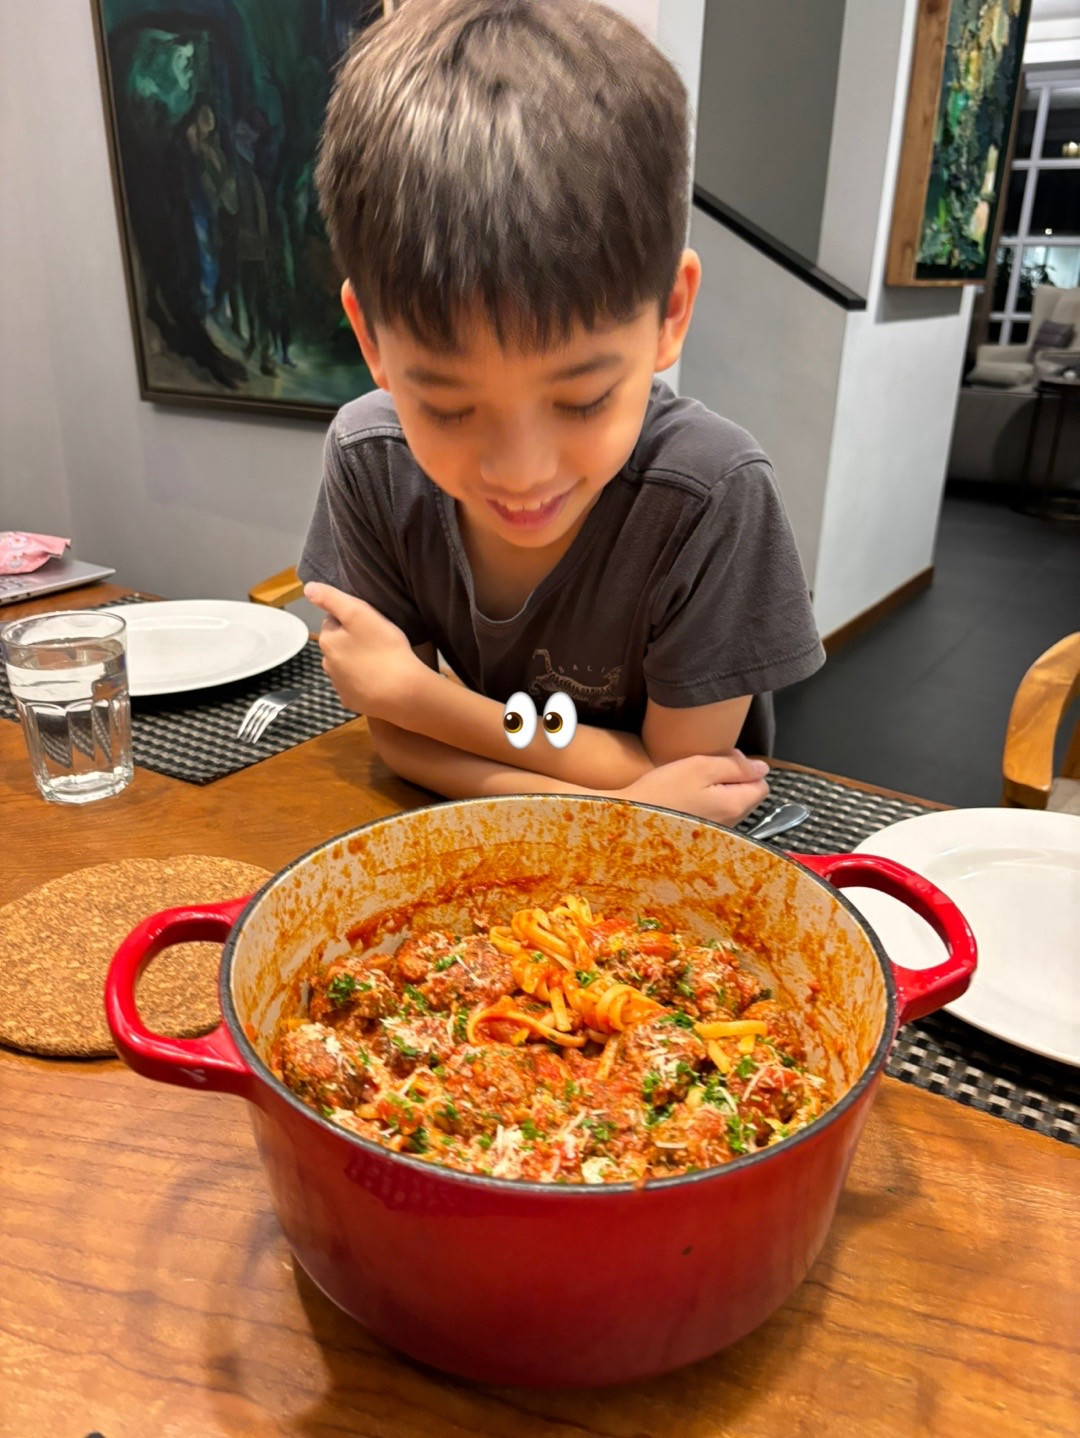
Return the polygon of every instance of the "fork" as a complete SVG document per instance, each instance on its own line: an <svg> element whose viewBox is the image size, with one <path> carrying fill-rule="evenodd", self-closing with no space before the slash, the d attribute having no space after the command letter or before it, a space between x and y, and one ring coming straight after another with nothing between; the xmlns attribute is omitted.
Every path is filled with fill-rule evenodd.
<svg viewBox="0 0 1080 1438"><path fill-rule="evenodd" d="M252 703L244 716L237 733L236 739L253 744L257 743L267 728L279 715L284 709L301 697L303 691L299 688L288 688L278 691L274 691L260 697Z"/></svg>

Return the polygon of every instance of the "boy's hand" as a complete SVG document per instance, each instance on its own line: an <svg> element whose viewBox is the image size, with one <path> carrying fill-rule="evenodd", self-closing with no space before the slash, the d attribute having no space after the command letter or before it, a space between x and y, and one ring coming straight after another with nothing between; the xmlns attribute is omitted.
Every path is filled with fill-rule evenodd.
<svg viewBox="0 0 1080 1438"><path fill-rule="evenodd" d="M730 825L736 824L764 800L770 790L764 779L769 767L762 761L748 759L736 749L729 754L718 756L695 755L658 766L619 792L621 797L670 808L698 817Z"/></svg>
<svg viewBox="0 0 1080 1438"><path fill-rule="evenodd" d="M368 603L337 588L321 583L308 583L303 590L306 598L326 614L319 637L323 658L322 663L344 705L365 716L392 720L407 694L409 682L423 666L412 649L404 632Z"/></svg>

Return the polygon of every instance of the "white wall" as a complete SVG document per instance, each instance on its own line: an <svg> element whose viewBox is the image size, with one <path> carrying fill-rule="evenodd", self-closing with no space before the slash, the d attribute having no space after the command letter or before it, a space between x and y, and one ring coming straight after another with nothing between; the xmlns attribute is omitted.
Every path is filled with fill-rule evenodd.
<svg viewBox="0 0 1080 1438"><path fill-rule="evenodd" d="M115 213L89 0L3 0L0 4L0 110L4 203L0 210L0 525L72 535L77 556L115 565L123 582L176 597L243 597L251 583L296 561L319 481L323 425L156 406L140 401ZM695 96L704 0L622 0L619 5L668 47Z"/></svg>
<svg viewBox="0 0 1080 1438"><path fill-rule="evenodd" d="M1024 65L1071 64L1080 61L1080 0L1033 0L1025 48Z"/></svg>
<svg viewBox="0 0 1080 1438"><path fill-rule="evenodd" d="M826 635L869 608L931 564L973 292L885 290L883 275L908 84L917 0L875 0L874 6L846 6L819 264L868 299L866 312L845 312L700 213L693 233L714 261L683 367L685 389L752 430L773 458L813 593L817 624Z"/></svg>
<svg viewBox="0 0 1080 1438"><path fill-rule="evenodd" d="M845 0L817 0L811 5L793 5L790 0L712 0L705 17L695 177L700 186L811 262L817 261L833 116Z"/></svg>
<svg viewBox="0 0 1080 1438"><path fill-rule="evenodd" d="M681 366L683 389L751 432L772 462L807 576L815 575L831 448L845 316L841 309L697 209L691 227L691 242L703 259L703 281L696 314Z"/></svg>

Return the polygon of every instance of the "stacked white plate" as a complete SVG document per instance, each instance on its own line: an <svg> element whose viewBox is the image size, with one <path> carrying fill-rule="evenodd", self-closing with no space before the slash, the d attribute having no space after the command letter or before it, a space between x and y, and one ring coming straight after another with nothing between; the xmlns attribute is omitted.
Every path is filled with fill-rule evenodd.
<svg viewBox="0 0 1080 1438"><path fill-rule="evenodd" d="M310 636L304 621L286 610L237 601L187 600L118 606L114 611L126 620L128 636L127 655L129 687L132 697L174 694L237 681L268 671L299 653Z"/></svg>
<svg viewBox="0 0 1080 1438"><path fill-rule="evenodd" d="M1080 816L1030 810L1002 809L957 809L926 814L896 823L861 843L857 850L894 859L931 880L955 902L975 932L979 967L966 993L948 1011L989 1033L1047 1057L1080 1066ZM924 968L941 961L942 944L926 924L900 903L871 889L844 890L869 921L892 961L910 968Z"/></svg>

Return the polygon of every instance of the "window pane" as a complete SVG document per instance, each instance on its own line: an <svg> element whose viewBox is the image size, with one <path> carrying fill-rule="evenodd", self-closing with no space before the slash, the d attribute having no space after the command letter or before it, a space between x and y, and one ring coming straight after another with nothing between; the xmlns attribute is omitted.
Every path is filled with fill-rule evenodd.
<svg viewBox="0 0 1080 1438"><path fill-rule="evenodd" d="M1014 322L1012 328L1010 340L1010 344L1017 344L1026 343L1028 338L1028 332L1030 327L1027 322Z"/></svg>
<svg viewBox="0 0 1080 1438"><path fill-rule="evenodd" d="M1003 247L998 249L991 307L993 311L1004 311L1015 249L1009 247Z"/></svg>
<svg viewBox="0 0 1080 1438"><path fill-rule="evenodd" d="M1013 170L1009 179L1003 228L1001 233L1005 236L1014 236L1018 233L1020 221L1022 204L1028 172L1024 170Z"/></svg>
<svg viewBox="0 0 1080 1438"><path fill-rule="evenodd" d="M1015 158L1030 158L1039 95L1039 91L1025 90L1021 103L1021 108L1017 128L1015 154Z"/></svg>
<svg viewBox="0 0 1080 1438"><path fill-rule="evenodd" d="M1063 148L1072 142L1080 143L1080 86L1055 88L1051 93L1050 106L1042 150L1043 157L1053 159L1067 157Z"/></svg>
<svg viewBox="0 0 1080 1438"><path fill-rule="evenodd" d="M1044 264L1048 274L1049 283L1062 288L1070 288L1080 285L1080 247L1050 247L1043 251L1045 258Z"/></svg>
<svg viewBox="0 0 1080 1438"><path fill-rule="evenodd" d="M999 343L1001 331L1001 321L991 321L988 326L988 342L994 344Z"/></svg>
<svg viewBox="0 0 1080 1438"><path fill-rule="evenodd" d="M1030 227L1031 235L1080 235L1080 167L1074 170L1039 170Z"/></svg>

